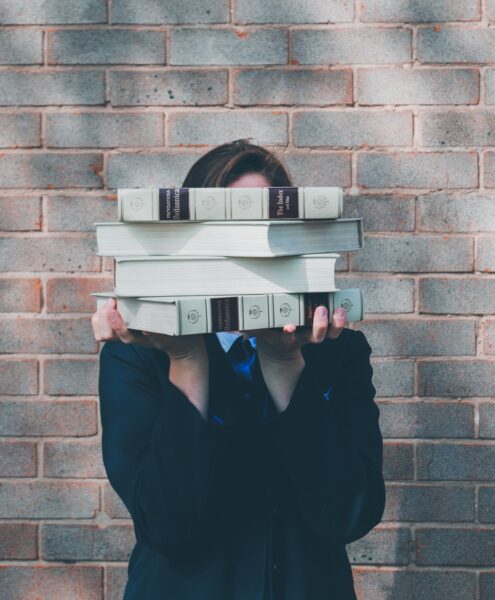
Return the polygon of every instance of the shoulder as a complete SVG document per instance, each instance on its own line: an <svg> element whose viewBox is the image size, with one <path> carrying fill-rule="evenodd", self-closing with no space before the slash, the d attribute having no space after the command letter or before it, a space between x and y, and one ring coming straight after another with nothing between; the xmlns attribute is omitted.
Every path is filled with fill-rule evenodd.
<svg viewBox="0 0 495 600"><path fill-rule="evenodd" d="M168 355L156 349L135 344L128 344L121 341L112 341L104 342L100 352L100 366L114 363L147 369L151 369L158 364L168 360Z"/></svg>
<svg viewBox="0 0 495 600"><path fill-rule="evenodd" d="M306 356L312 360L323 360L327 362L331 360L333 364L341 365L363 355L369 356L372 350L365 336L362 331L344 328L338 338L334 339L327 338L320 344L308 344L303 347L303 354L306 359Z"/></svg>

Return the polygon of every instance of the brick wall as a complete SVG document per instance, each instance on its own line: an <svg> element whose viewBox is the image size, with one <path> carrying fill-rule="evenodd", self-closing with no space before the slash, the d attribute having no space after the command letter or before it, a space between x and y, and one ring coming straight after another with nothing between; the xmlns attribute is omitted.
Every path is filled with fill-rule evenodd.
<svg viewBox="0 0 495 600"><path fill-rule="evenodd" d="M364 287L368 314L361 327L372 344L385 453L388 498L383 523L349 548L359 600L444 600L488 600L495 597L495 402L495 278L495 0L316 0L273 2L250 0L196 2L139 0L0 0L0 220L4 231L0 241L0 392L1 396L0 445L0 586L3 600L121 599L133 534L126 510L106 481L100 455L97 397L98 348L89 323L94 304L88 293L111 288L111 261L96 257L93 222L116 219L115 187L180 184L190 165L210 147L246 135L278 151L300 185L336 185L345 187L347 215L363 215L367 232L365 251L340 260L339 283Z"/></svg>

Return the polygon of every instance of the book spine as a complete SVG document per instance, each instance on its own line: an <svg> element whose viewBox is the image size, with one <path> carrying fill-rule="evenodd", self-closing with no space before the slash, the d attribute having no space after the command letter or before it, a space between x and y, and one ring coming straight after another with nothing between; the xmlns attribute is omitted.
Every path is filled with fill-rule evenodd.
<svg viewBox="0 0 495 600"><path fill-rule="evenodd" d="M118 189L118 221L221 220L250 220L305 219L336 219L342 216L343 202L343 190L337 187L262 187L257 188L162 188Z"/></svg>

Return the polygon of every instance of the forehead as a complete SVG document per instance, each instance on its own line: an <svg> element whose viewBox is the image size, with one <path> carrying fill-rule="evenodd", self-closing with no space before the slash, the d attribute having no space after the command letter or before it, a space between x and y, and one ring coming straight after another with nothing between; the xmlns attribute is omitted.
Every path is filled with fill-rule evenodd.
<svg viewBox="0 0 495 600"><path fill-rule="evenodd" d="M237 179L231 183L229 187L270 187L270 183L268 179L262 174L258 173L247 173L242 175Z"/></svg>

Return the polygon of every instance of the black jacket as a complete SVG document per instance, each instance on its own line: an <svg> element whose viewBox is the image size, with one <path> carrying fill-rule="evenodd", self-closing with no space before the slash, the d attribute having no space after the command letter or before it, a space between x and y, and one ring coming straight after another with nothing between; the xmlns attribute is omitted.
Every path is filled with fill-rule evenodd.
<svg viewBox="0 0 495 600"><path fill-rule="evenodd" d="M345 329L338 339L303 346L304 367L287 409L278 414L270 397L271 413L264 421L256 417L252 407L259 407L268 391L256 356L251 407L242 400L235 374L215 334L205 334L210 363L210 414L219 414L225 425L204 419L184 394L168 380L169 355L154 349L117 342L106 342L101 350L99 388L103 435L103 458L108 478L132 516L137 542L129 561L125 600L262 600L266 567L273 582L274 600L355 600L353 581L345 545L366 535L382 518L385 500L382 460L383 443L378 421L380 411L374 400L369 346L363 333Z"/></svg>

